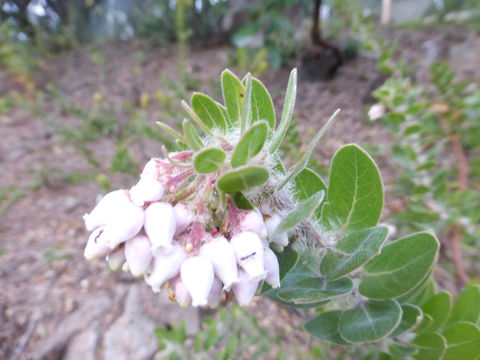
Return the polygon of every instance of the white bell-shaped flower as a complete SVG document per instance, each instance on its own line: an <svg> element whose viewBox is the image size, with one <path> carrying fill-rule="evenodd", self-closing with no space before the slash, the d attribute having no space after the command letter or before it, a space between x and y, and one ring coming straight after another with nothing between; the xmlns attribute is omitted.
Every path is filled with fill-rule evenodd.
<svg viewBox="0 0 480 360"><path fill-rule="evenodd" d="M130 194L132 202L139 206L143 206L145 202L151 202L160 200L164 194L164 185L159 181L155 178L151 176L142 176L136 185L133 186L130 190Z"/></svg>
<svg viewBox="0 0 480 360"><path fill-rule="evenodd" d="M209 294L208 297L208 306L211 308L216 308L218 307L220 303L223 290L222 282L216 277L215 277Z"/></svg>
<svg viewBox="0 0 480 360"><path fill-rule="evenodd" d="M107 221L101 237L103 237L112 250L120 244L132 238L140 232L144 223L144 214L143 209L136 206L133 203L129 202L124 204L116 210L115 215Z"/></svg>
<svg viewBox="0 0 480 360"><path fill-rule="evenodd" d="M113 251L109 254L107 256L106 260L110 269L110 270L115 271L119 270L122 267L126 260L124 247L123 246L119 246Z"/></svg>
<svg viewBox="0 0 480 360"><path fill-rule="evenodd" d="M145 212L145 223L144 225L145 231L152 244L152 250L154 251L161 247L164 248L170 248L172 245L172 240L175 233L176 225L175 215L171 204L166 202L157 202L149 205Z"/></svg>
<svg viewBox="0 0 480 360"><path fill-rule="evenodd" d="M232 237L230 241L235 253L237 261L240 267L244 269L251 278L257 280L262 280L268 275L264 268L264 252L261 239L255 233L246 231Z"/></svg>
<svg viewBox="0 0 480 360"><path fill-rule="evenodd" d="M273 237L272 236L274 232L282 220L280 216L275 214L268 218L265 222L266 227L268 232L268 236L273 248L278 251L283 251L283 248L287 246L289 242L288 235L285 231Z"/></svg>
<svg viewBox="0 0 480 360"><path fill-rule="evenodd" d="M267 246L264 251L264 265L267 272L267 276L265 279L266 282L272 286L272 288L278 288L280 285L280 276L278 259L275 253Z"/></svg>
<svg viewBox="0 0 480 360"><path fill-rule="evenodd" d="M212 263L208 258L201 256L193 256L184 261L181 267L181 279L186 286L192 298L192 306L196 307L199 306L204 306L208 304L208 299L214 280L214 272Z"/></svg>
<svg viewBox="0 0 480 360"><path fill-rule="evenodd" d="M105 256L111 252L112 250L104 240L102 236L105 227L101 227L94 230L89 237L87 244L84 250L84 257L88 260L98 259L99 258Z"/></svg>
<svg viewBox="0 0 480 360"><path fill-rule="evenodd" d="M189 292L187 288L181 279L178 279L175 284L174 290L175 292L175 298L178 304L182 307L187 307L190 305L191 301L191 297Z"/></svg>
<svg viewBox="0 0 480 360"><path fill-rule="evenodd" d="M177 203L173 208L175 216L176 224L176 228L175 235L179 235L180 234L184 231L191 225L195 218L195 215L185 204L181 203Z"/></svg>
<svg viewBox="0 0 480 360"><path fill-rule="evenodd" d="M256 209L247 212L240 220L239 225L241 231L250 231L255 233L262 239L266 238L268 234L267 229L263 220L263 217L259 211Z"/></svg>
<svg viewBox="0 0 480 360"><path fill-rule="evenodd" d="M129 240L125 243L125 255L126 259L129 269L133 276L137 277L144 274L147 270L149 266L152 259L151 243L147 236L142 235L138 235L133 238Z"/></svg>
<svg viewBox="0 0 480 360"><path fill-rule="evenodd" d="M226 238L222 236L218 236L202 246L200 249L200 255L207 257L213 264L215 275L223 282L225 290L230 290L231 284L237 280L237 259L233 248Z"/></svg>
<svg viewBox="0 0 480 360"><path fill-rule="evenodd" d="M239 269L239 280L233 284L232 289L234 294L237 301L240 306L246 306L250 304L256 292L258 287L259 281L251 279L247 273L243 269Z"/></svg>
<svg viewBox="0 0 480 360"><path fill-rule="evenodd" d="M118 190L105 194L91 212L84 215L83 217L85 224L86 230L91 231L98 227L106 224L108 220L112 217L125 202L128 201L128 196L126 190Z"/></svg>
<svg viewBox="0 0 480 360"><path fill-rule="evenodd" d="M152 270L150 275L145 277L147 284L151 286L154 292L159 292L164 282L179 274L182 263L186 258L187 254L182 246L178 245L174 245L171 249L163 249L154 257Z"/></svg>

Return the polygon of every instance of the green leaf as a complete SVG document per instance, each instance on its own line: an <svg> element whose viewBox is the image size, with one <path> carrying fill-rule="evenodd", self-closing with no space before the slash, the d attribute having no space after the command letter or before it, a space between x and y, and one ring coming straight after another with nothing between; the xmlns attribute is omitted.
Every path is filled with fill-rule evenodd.
<svg viewBox="0 0 480 360"><path fill-rule="evenodd" d="M380 249L387 238L389 230L385 227L373 227L371 228L363 229L348 235L337 243L336 249L340 252L328 252L324 257L321 263L320 270L323 275L328 279L335 279L345 275L351 272L364 264L376 255L380 254Z"/></svg>
<svg viewBox="0 0 480 360"><path fill-rule="evenodd" d="M383 203L383 191L381 178L377 166L368 154L354 143L342 147L334 156L332 162L328 189L325 203L322 208L322 223L327 229L351 232L376 225L380 215Z"/></svg>
<svg viewBox="0 0 480 360"><path fill-rule="evenodd" d="M290 74L289 81L287 87L284 103L284 106L281 120L274 134L271 144L270 149L270 153L274 153L278 148L282 141L290 125L293 115L295 103L296 96L297 82L297 69L293 69Z"/></svg>
<svg viewBox="0 0 480 360"><path fill-rule="evenodd" d="M340 334L346 341L354 343L370 342L378 340L390 334L400 323L402 316L402 308L395 300L389 299L387 300L370 300L357 306L357 307L344 311L340 317L338 327Z"/></svg>
<svg viewBox="0 0 480 360"><path fill-rule="evenodd" d="M252 96L252 86L251 75L252 74L248 73L245 78L245 98L244 100L242 113L240 121L240 134L244 134L247 127L250 123L251 112Z"/></svg>
<svg viewBox="0 0 480 360"><path fill-rule="evenodd" d="M399 335L414 328L419 323L422 318L422 312L420 308L414 305L408 304L404 304L402 307L402 318L400 323L397 327L389 336L394 337Z"/></svg>
<svg viewBox="0 0 480 360"><path fill-rule="evenodd" d="M250 202L241 192L237 192L237 193L231 195L231 198L236 208L243 210L251 210L255 208L253 206Z"/></svg>
<svg viewBox="0 0 480 360"><path fill-rule="evenodd" d="M460 294L454 303L450 317L448 320L448 324L452 324L459 321L466 321L475 323L478 321L480 313L480 285L475 284L469 286L464 290Z"/></svg>
<svg viewBox="0 0 480 360"><path fill-rule="evenodd" d="M285 216L277 227L272 235L272 239L279 234L288 230L294 227L304 220L310 218L321 203L325 194L323 190L316 193L309 198L303 201L292 211L286 216Z"/></svg>
<svg viewBox="0 0 480 360"><path fill-rule="evenodd" d="M326 312L308 320L304 325L304 329L309 333L314 336L325 341L335 344L345 345L348 344L340 335L338 331L338 324L340 316L342 312L339 310L332 311Z"/></svg>
<svg viewBox="0 0 480 360"><path fill-rule="evenodd" d="M426 333L430 332L429 331L429 328L434 324L434 320L432 316L428 314L424 313L423 316L422 320L415 330L414 331L419 334Z"/></svg>
<svg viewBox="0 0 480 360"><path fill-rule="evenodd" d="M450 314L451 306L451 296L447 291L443 291L436 294L424 304L423 303L422 309L423 313L432 316L433 321L428 327L425 331L434 332L442 328L446 322Z"/></svg>
<svg viewBox="0 0 480 360"><path fill-rule="evenodd" d="M395 358L403 358L414 355L419 350L414 346L410 345L406 345L390 344L389 347L389 351L394 357Z"/></svg>
<svg viewBox="0 0 480 360"><path fill-rule="evenodd" d="M363 360L392 360L392 358L389 354L382 352L383 353L378 353L370 354L360 359Z"/></svg>
<svg viewBox="0 0 480 360"><path fill-rule="evenodd" d="M311 196L319 191L324 190L328 190L324 182L318 174L314 171L308 168L304 168L294 179L294 196L297 201L299 201L307 199Z"/></svg>
<svg viewBox="0 0 480 360"><path fill-rule="evenodd" d="M458 322L446 328L443 333L448 345L445 355L445 360L476 360L480 359L480 329L477 325L467 322Z"/></svg>
<svg viewBox="0 0 480 360"><path fill-rule="evenodd" d="M211 173L218 170L224 163L226 158L226 153L222 149L214 147L210 147L198 152L194 155L193 162L194 168L196 172L202 174L206 174Z"/></svg>
<svg viewBox="0 0 480 360"><path fill-rule="evenodd" d="M256 186L259 186L263 184L268 180L269 176L268 170L262 167L256 166L246 166L224 173L217 181L217 186L219 190L227 194L234 194L238 192L244 191Z"/></svg>
<svg viewBox="0 0 480 360"><path fill-rule="evenodd" d="M337 109L327 122L314 137L307 148L303 153L298 162L290 169L288 174L277 187L280 189L298 175L307 165L310 159L310 157L315 148L316 145L319 140L328 129L333 122L336 116L341 110Z"/></svg>
<svg viewBox="0 0 480 360"><path fill-rule="evenodd" d="M344 278L332 281L327 281L326 279L318 277L306 277L291 285L286 289L284 289L279 292L279 297L286 301L292 301L297 304L303 304L314 303L320 301L327 300L333 297L349 293L353 288L353 282L348 278Z"/></svg>
<svg viewBox="0 0 480 360"><path fill-rule="evenodd" d="M201 93L193 93L191 100L192 108L201 120L210 128L216 127L224 132L226 131L226 123L222 112L213 99L206 95Z"/></svg>
<svg viewBox="0 0 480 360"><path fill-rule="evenodd" d="M245 90L241 82L230 70L227 69L222 72L221 78L222 92L224 101L226 108L229 121L233 126L240 124L240 119L242 115L242 112L245 94Z"/></svg>
<svg viewBox="0 0 480 360"><path fill-rule="evenodd" d="M157 121L157 125L179 141L183 143L187 143L187 139L177 131L172 128L166 124L159 121Z"/></svg>
<svg viewBox="0 0 480 360"><path fill-rule="evenodd" d="M435 284L431 276L430 272L425 278L412 289L406 293L396 298L398 302L403 304L408 303L419 306L423 305L425 302L435 294Z"/></svg>
<svg viewBox="0 0 480 360"><path fill-rule="evenodd" d="M249 160L260 152L262 149L266 139L268 131L268 127L267 122L263 121L255 124L242 136L233 152L231 160L232 167L236 167L247 164L248 160Z"/></svg>
<svg viewBox="0 0 480 360"><path fill-rule="evenodd" d="M187 142L191 149L192 149L196 151L201 150L203 147L203 143L195 127L190 121L186 120L184 120L183 125L185 135Z"/></svg>
<svg viewBox="0 0 480 360"><path fill-rule="evenodd" d="M430 333L417 336L411 343L418 348L418 352L412 357L416 360L437 360L441 359L446 349L446 342L443 336L437 333Z"/></svg>
<svg viewBox="0 0 480 360"><path fill-rule="evenodd" d="M403 238L386 245L383 249L380 255L374 258L364 266L365 274L362 279L359 288L360 293L365 296L372 298L383 299L397 297L407 292L413 288L427 276L432 268L436 260L439 247L439 243L435 236L429 232L420 232Z"/></svg>
<svg viewBox="0 0 480 360"><path fill-rule="evenodd" d="M255 78L252 78L252 102L251 106L252 114L252 123L263 120L267 121L270 129L273 130L275 127L275 112L273 102L270 94L262 82Z"/></svg>
<svg viewBox="0 0 480 360"><path fill-rule="evenodd" d="M215 135L205 123L201 120L197 114L189 105L185 100L181 101L182 106L193 121L198 126L207 134L212 137L215 137Z"/></svg>

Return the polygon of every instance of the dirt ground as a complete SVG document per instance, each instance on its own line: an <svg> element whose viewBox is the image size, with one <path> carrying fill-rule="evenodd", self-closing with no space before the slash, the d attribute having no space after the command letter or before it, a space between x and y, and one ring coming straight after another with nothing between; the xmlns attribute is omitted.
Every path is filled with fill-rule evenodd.
<svg viewBox="0 0 480 360"><path fill-rule="evenodd" d="M129 276L119 273L112 274L103 261L87 262L82 256L87 237L81 216L92 208L101 189L95 181L70 184L60 178L45 176L43 183L9 206L0 218L0 359L29 359L56 353L52 358L67 358L64 345L80 330L74 326L69 336L53 346L49 343L67 318L93 299L105 298L108 305L91 322L99 329L104 329L114 322L123 311L122 300L133 283ZM295 113L301 138L307 141L336 108L341 108L341 113L326 137L320 143L316 154L318 161L326 166L337 148L344 144L353 142L388 147L389 133L380 125L371 125L364 118L368 105L363 102L377 76L376 61L361 56L343 66L333 81L300 82ZM93 64L86 49L50 60L40 76L42 86L52 81L68 99L80 106L91 107L93 93L100 90L114 103L120 104L142 92L153 92L166 88L159 79L159 74L174 79L176 73L174 52L163 50L142 50L146 55L142 61L142 74L132 71L137 61L135 44L121 44L102 48L106 63L101 69ZM66 172L88 171L88 165L72 146L60 144L57 137L48 126L44 114L35 115L19 107L0 117L0 188L29 185L53 169L61 169ZM402 49L407 58L418 61L420 80L425 72L425 61L430 47L437 46L437 58L451 60L462 75L479 78L480 36L466 32L447 29L440 33L429 30L402 32ZM194 70L193 75L202 81L201 89L212 95L210 79L218 79L222 70L229 66L225 49L219 48L192 52L187 62ZM256 299L254 309L261 309L261 324L271 326L281 337L289 338L288 329L301 323L301 314L283 310L280 317L275 316L279 306L266 299ZM277 112L281 112L282 92L286 86L289 68L278 71L269 71L261 77L273 94ZM159 299L142 282L140 288L142 313L156 324L165 324L165 318L158 310ZM394 172L386 151L376 157L386 184L386 204L395 204L396 200L389 191ZM142 152L133 152L137 161L144 164L149 157L161 155L160 144L146 141ZM63 115L55 106L52 99L45 103L46 117L54 117L68 125L76 120ZM92 147L101 159L109 159L114 150L111 142L101 140ZM113 187L130 187L136 179L126 175L111 176ZM152 128L162 109L154 106L149 112ZM307 346L311 340L300 335L297 340ZM95 349L96 355L101 356L103 350ZM119 118L127 116L119 112Z"/></svg>

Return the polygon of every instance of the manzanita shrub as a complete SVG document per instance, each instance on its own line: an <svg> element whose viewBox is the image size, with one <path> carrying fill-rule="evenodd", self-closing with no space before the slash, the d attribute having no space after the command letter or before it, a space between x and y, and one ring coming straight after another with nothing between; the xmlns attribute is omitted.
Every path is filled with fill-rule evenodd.
<svg viewBox="0 0 480 360"><path fill-rule="evenodd" d="M452 316L447 328L430 302L443 301L443 293L434 294L431 276L440 245L433 233L426 231L389 241L387 227L377 225L383 205L382 179L375 163L365 151L353 143L338 149L332 160L328 184L306 166L317 142L324 133L334 116L321 129L293 166L286 170L277 151L292 121L296 92L296 69L290 74L281 120L277 123L271 96L262 83L248 74L242 81L226 69L221 77L224 106L202 93L194 93L190 103L182 103L191 120L184 120L183 134L160 122L161 127L176 139L178 151L170 152L163 146L165 158L154 158L148 162L137 184L127 190L118 190L106 195L92 211L84 216L87 229L92 231L84 255L89 259L106 256L111 269L121 268L145 279L155 292L165 288L171 299L183 306L217 306L235 299L241 305L248 305L256 294L262 294L288 306L318 309L318 315L305 323L304 328L315 337L341 346L352 346L365 343L378 343L384 358L412 357L416 359L438 359L449 351L450 339L455 352L461 350L467 355L461 359L473 359L480 356L480 348L458 341L456 325L475 342L480 340L477 296L464 295L475 313ZM426 328L424 333L411 332L420 325ZM422 324L431 317L432 323Z"/></svg>

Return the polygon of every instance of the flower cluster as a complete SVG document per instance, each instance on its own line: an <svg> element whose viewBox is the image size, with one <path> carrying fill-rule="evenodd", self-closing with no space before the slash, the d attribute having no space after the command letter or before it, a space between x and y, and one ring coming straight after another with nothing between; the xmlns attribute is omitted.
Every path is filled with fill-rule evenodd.
<svg viewBox="0 0 480 360"><path fill-rule="evenodd" d="M223 203L213 201L215 182L214 176L203 176L201 182L192 181L192 170L175 163L191 159L193 152L185 151L169 154L169 159L151 159L146 165L137 184L128 190L117 190L105 195L93 210L84 216L85 226L91 232L84 254L87 259L97 259L105 256L110 268L116 270L121 268L136 277L142 276L155 293L163 287L167 290L172 301L176 301L182 306L218 306L222 299L230 299L234 296L240 305L248 305L264 281L275 288L280 285L279 266L276 254L271 248L281 252L288 243L288 235L284 233L271 237L282 218L277 214L262 214L258 209L248 210L239 210L229 200L217 208L212 208L212 203Z"/></svg>

